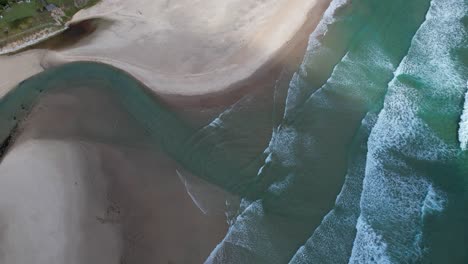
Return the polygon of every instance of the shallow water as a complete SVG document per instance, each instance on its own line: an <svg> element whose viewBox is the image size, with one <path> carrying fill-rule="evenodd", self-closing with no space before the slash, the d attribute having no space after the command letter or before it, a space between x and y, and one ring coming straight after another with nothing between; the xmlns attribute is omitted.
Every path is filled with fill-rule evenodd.
<svg viewBox="0 0 468 264"><path fill-rule="evenodd" d="M400 0L388 1L366 0L355 1L335 0L325 14L320 25L311 36L303 62L291 81L285 98L274 87L248 94L222 112L212 121L196 126L184 120L161 100L148 94L140 84L122 72L104 65L89 63L74 63L50 70L26 81L0 102L0 135L4 140L33 106L40 94L59 89L66 84L94 86L113 95L144 129L155 145L160 146L187 171L243 198L237 217L233 218L226 236L212 252L206 263L468 263L467 193L468 155L463 149L466 145L466 103L468 67L466 58L468 4L463 0Z"/></svg>

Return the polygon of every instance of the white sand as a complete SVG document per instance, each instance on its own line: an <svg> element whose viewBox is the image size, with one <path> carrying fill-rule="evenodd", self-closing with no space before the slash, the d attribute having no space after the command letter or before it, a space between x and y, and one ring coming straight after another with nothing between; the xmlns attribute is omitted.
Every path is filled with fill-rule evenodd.
<svg viewBox="0 0 468 264"><path fill-rule="evenodd" d="M90 36L66 50L47 53L41 64L45 66L54 65L68 61L87 60L107 63L127 71L158 93L189 95L199 95L221 91L247 79L266 66L274 65L281 57L285 50L306 22L315 27L330 0L166 0L103 0L97 6L81 11L74 16L73 22L96 17L112 20L111 26L100 28Z"/></svg>
<svg viewBox="0 0 468 264"><path fill-rule="evenodd" d="M40 64L40 62L44 52L42 51L29 51L13 56L0 56L0 98L2 97L13 88L20 82L42 71L43 69Z"/></svg>
<svg viewBox="0 0 468 264"><path fill-rule="evenodd" d="M85 263L95 264L106 263L119 263L119 254L114 254L121 251L122 243L118 226L114 225L104 225L98 222L95 217L103 214L108 206L105 183L99 165L99 158L94 151L89 151L74 144L57 141L47 140L36 141L32 140L15 148L5 159L0 167L0 262L16 264L25 263L51 264L66 263L74 264ZM89 186L103 192L93 192L90 197ZM90 170L95 173L90 175Z"/></svg>

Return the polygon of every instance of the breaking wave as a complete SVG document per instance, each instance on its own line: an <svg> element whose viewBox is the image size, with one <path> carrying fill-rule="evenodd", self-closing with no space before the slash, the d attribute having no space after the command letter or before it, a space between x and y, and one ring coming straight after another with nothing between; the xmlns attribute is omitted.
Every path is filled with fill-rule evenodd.
<svg viewBox="0 0 468 264"><path fill-rule="evenodd" d="M448 202L447 191L438 186L445 181L450 181L463 176L453 172L446 174L444 167L450 168L449 161L456 161L460 154L455 145L456 141L449 134L456 132L460 103L463 97L466 72L459 65L456 56L450 56L462 43L464 36L461 20L466 13L467 7L463 1L451 0L433 0L424 22L414 37L410 50L396 72L395 78L390 84L383 108L369 138L366 170L361 201L361 214L357 228L357 234L350 263L421 263L429 253L431 232L425 225L430 215L443 213Z"/></svg>
<svg viewBox="0 0 468 264"><path fill-rule="evenodd" d="M462 150L467 150L468 148L468 91L465 96L464 105L464 109L460 119L458 137L460 142L460 146ZM467 84L467 90L468 88L468 82Z"/></svg>

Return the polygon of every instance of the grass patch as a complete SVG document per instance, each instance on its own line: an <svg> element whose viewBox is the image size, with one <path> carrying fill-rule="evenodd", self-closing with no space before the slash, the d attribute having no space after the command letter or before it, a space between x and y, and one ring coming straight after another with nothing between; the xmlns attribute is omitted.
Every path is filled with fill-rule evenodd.
<svg viewBox="0 0 468 264"><path fill-rule="evenodd" d="M10 8L10 9L3 12L3 19L5 23L7 23L12 22L16 20L34 16L37 14L37 7L36 3L32 2L30 3L25 3L17 4L14 8Z"/></svg>
<svg viewBox="0 0 468 264"><path fill-rule="evenodd" d="M17 3L11 4L11 7L5 10L0 7L0 47L4 43L16 38L21 38L21 36L29 34L49 26L57 23L51 12L45 10L44 2L37 0L31 0L28 4L28 2ZM63 26L66 21L70 20L73 15L81 9L89 7L97 3L100 0L82 0L78 2L84 5L80 7L75 7L75 0L46 0L46 4L52 4L61 9L65 15L59 21L58 27Z"/></svg>

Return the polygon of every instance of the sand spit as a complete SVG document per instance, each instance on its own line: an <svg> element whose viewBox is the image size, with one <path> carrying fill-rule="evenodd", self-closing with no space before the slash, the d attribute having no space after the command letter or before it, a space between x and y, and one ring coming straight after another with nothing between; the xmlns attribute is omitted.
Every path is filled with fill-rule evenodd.
<svg viewBox="0 0 468 264"><path fill-rule="evenodd" d="M200 95L220 92L230 88L239 87L254 76L283 61L291 49L297 45L297 41L307 41L309 35L320 19L322 14L329 4L330 0L270 0L266 1L252 0L228 0L224 1L210 0L197 1L187 0L137 0L133 1L113 0L104 0L94 7L78 12L70 23L74 23L91 18L101 18L114 21L111 25L97 29L93 34L65 50L46 52L40 63L46 67L72 61L95 61L107 63L127 71L157 93L185 95Z"/></svg>
<svg viewBox="0 0 468 264"><path fill-rule="evenodd" d="M223 208L207 208L203 213L192 200L193 191L189 196L185 188L193 188L180 180L175 171L183 171L157 147L150 143L145 132L127 112L107 94L85 87L59 92L47 93L33 109L27 120L21 126L19 136L9 150L0 166L0 263L36 263L40 264L63 263L100 263L202 263L226 232L227 226ZM198 193L198 200L224 201L231 196L212 185L199 181L195 187L204 193Z"/></svg>

